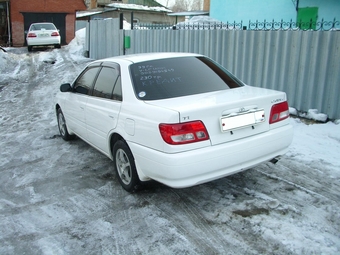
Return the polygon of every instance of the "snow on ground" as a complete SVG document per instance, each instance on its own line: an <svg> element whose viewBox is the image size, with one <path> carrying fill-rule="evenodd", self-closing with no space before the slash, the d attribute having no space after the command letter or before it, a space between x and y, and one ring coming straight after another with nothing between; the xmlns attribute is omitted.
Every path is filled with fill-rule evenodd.
<svg viewBox="0 0 340 255"><path fill-rule="evenodd" d="M321 124L317 124L307 125L300 121L300 119L294 119L290 122L294 125L294 133L295 133L293 142L287 155L296 158L300 161L312 162L321 160L321 162L325 162L325 164L329 164L330 166L334 167L335 174L339 176L340 172L340 161L339 157L340 147L340 125L335 124L332 122Z"/></svg>
<svg viewBox="0 0 340 255"><path fill-rule="evenodd" d="M70 44L59 49L39 50L29 54L26 48L6 48L7 53L0 51L0 201L0 254L219 254L340 254L340 128L339 121L307 124L299 118L293 117L289 120L294 127L294 140L288 152L276 165L265 163L247 171L209 183L186 189L172 189L157 183L148 184L136 194L129 194L120 187L114 173L111 161L79 139L68 143L59 138L54 110L54 97L61 83L71 82L79 72L90 60L82 56L85 30L81 30ZM303 116L323 122L325 115L313 109ZM290 113L301 116L295 109L291 108Z"/></svg>

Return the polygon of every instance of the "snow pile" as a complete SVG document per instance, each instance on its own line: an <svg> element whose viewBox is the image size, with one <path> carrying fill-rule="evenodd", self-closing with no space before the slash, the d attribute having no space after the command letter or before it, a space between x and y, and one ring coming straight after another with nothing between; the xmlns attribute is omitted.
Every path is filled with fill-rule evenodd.
<svg viewBox="0 0 340 255"><path fill-rule="evenodd" d="M319 121L324 122L326 122L328 118L329 117L325 114L321 113L319 113L317 109L311 109L306 113L301 114L298 116L310 119Z"/></svg>
<svg viewBox="0 0 340 255"><path fill-rule="evenodd" d="M212 18L209 16L203 15L199 15L201 16L195 16L191 18L191 19L186 22L187 23L195 24L196 23L211 23L213 24L218 23L222 23L222 22L216 19Z"/></svg>
<svg viewBox="0 0 340 255"><path fill-rule="evenodd" d="M75 37L66 47L66 51L67 49L69 53L75 56L84 56L84 49L86 33L86 28L84 28L77 31L76 32Z"/></svg>
<svg viewBox="0 0 340 255"><path fill-rule="evenodd" d="M201 15L199 16L195 16L190 19L183 22L180 22L176 24L177 29L186 28L188 27L192 29L200 29L198 30L205 29L219 29L223 27L227 29L227 25L220 21L205 15ZM230 29L233 27L228 27Z"/></svg>
<svg viewBox="0 0 340 255"><path fill-rule="evenodd" d="M2 74L9 73L13 71L13 69L9 67L13 66L20 61L21 58L22 60L22 56L16 55L17 54L12 54L8 52L6 53L2 51L0 51L0 73Z"/></svg>
<svg viewBox="0 0 340 255"><path fill-rule="evenodd" d="M130 30L131 28L131 24L125 20L123 20L123 29L126 30Z"/></svg>
<svg viewBox="0 0 340 255"><path fill-rule="evenodd" d="M7 57L8 55L2 51L0 49L0 70L4 70L7 62Z"/></svg>
<svg viewBox="0 0 340 255"><path fill-rule="evenodd" d="M25 83L30 82L33 76L41 76L45 75L44 70L49 67L45 64L53 64L64 61L60 55L61 49L56 49L41 51L37 50L36 52L32 53L28 53L26 47L20 48L6 48L6 52L0 51L0 83L6 84L12 80ZM84 29L78 30L74 39L67 46L63 47L73 61L83 61L84 59L89 60L84 57L84 49L86 29L85 27Z"/></svg>
<svg viewBox="0 0 340 255"><path fill-rule="evenodd" d="M22 78L27 76L27 74L30 70L30 61L32 61L28 55L20 54L20 55L9 52L6 53L2 51L0 51L0 83L5 82L12 79L17 80L23 80L23 81L27 78Z"/></svg>
<svg viewBox="0 0 340 255"><path fill-rule="evenodd" d="M208 25L212 25L219 24L219 25L223 24L222 22L216 19L209 17L211 16L202 15L198 15L200 16L195 16L186 21L180 22L176 24L177 26L192 25L204 25L202 24Z"/></svg>
<svg viewBox="0 0 340 255"><path fill-rule="evenodd" d="M289 110L290 114L299 117L304 118L321 122L325 122L328 120L328 116L326 114L320 113L319 112L317 109L311 109L306 112L300 112L298 111L294 108L290 107Z"/></svg>

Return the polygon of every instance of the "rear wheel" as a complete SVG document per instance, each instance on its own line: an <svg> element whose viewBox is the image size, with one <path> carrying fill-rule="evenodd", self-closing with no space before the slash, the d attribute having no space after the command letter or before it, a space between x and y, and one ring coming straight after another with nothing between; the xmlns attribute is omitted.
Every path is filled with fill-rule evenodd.
<svg viewBox="0 0 340 255"><path fill-rule="evenodd" d="M59 131L62 138L66 141L70 140L74 138L74 135L70 135L68 132L65 119L63 113L61 109L59 108L57 112L57 118Z"/></svg>
<svg viewBox="0 0 340 255"><path fill-rule="evenodd" d="M127 191L131 192L135 191L140 181L137 173L133 155L132 154L128 146L124 141L120 140L114 144L113 149L113 155L115 164L115 168L117 173L118 179L122 187Z"/></svg>
<svg viewBox="0 0 340 255"><path fill-rule="evenodd" d="M59 44L55 45L54 46L54 47L59 49L60 47L61 49L61 45Z"/></svg>
<svg viewBox="0 0 340 255"><path fill-rule="evenodd" d="M31 52L33 48L32 46L28 46L27 48L29 53L30 52Z"/></svg>

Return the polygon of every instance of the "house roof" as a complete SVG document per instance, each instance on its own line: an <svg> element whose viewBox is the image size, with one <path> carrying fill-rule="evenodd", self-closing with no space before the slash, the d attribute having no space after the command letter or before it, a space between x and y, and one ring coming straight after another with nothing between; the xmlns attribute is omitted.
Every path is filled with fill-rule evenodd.
<svg viewBox="0 0 340 255"><path fill-rule="evenodd" d="M209 12L207 11L184 11L186 12L181 12L169 13L168 16L194 16L205 15L209 15Z"/></svg>
<svg viewBox="0 0 340 255"><path fill-rule="evenodd" d="M88 10L90 11L77 11L76 14L76 18L88 17L94 15L106 12L104 11L92 11Z"/></svg>
<svg viewBox="0 0 340 255"><path fill-rule="evenodd" d="M153 0L128 0L127 3L132 4L143 5L148 6L152 6L165 7L165 6L161 4L157 1Z"/></svg>
<svg viewBox="0 0 340 255"><path fill-rule="evenodd" d="M163 6L147 6L135 4L129 4L117 3L113 3L111 4L107 4L106 7L111 8L117 9L134 10L145 11L164 12L171 13L172 11Z"/></svg>
<svg viewBox="0 0 340 255"><path fill-rule="evenodd" d="M162 12L171 13L172 11L163 6L148 6L133 4L128 4L115 3L111 4L108 4L103 8L84 11L80 11L76 12L76 18L80 18L93 16L94 15L103 13L108 12L120 10L132 10L145 11Z"/></svg>

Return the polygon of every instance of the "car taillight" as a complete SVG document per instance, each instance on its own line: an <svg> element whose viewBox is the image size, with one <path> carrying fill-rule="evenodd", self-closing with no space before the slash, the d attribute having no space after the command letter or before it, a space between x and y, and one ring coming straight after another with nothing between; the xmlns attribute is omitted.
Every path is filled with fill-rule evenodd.
<svg viewBox="0 0 340 255"><path fill-rule="evenodd" d="M36 37L38 36L34 33L28 33L27 37L31 38L32 37Z"/></svg>
<svg viewBox="0 0 340 255"><path fill-rule="evenodd" d="M204 125L201 121L194 121L192 122L181 123L173 124L160 124L159 127L160 132L163 139L166 143L174 145L192 143L206 140L210 139L208 133Z"/></svg>
<svg viewBox="0 0 340 255"><path fill-rule="evenodd" d="M283 120L288 118L289 116L289 109L287 101L281 103L273 105L271 109L270 115L269 124L272 124Z"/></svg>
<svg viewBox="0 0 340 255"><path fill-rule="evenodd" d="M51 36L59 36L59 33L57 32L52 32Z"/></svg>

